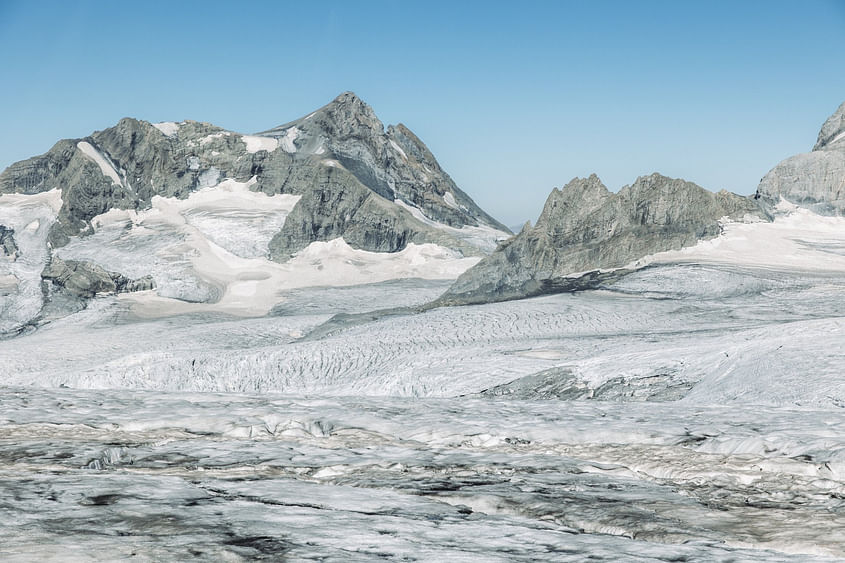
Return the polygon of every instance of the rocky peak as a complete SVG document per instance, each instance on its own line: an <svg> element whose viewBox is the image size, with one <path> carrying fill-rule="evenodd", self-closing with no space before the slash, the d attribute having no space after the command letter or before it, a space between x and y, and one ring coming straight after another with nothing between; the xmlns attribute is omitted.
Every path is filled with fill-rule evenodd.
<svg viewBox="0 0 845 563"><path fill-rule="evenodd" d="M821 129L813 152L795 155L780 162L764 176L759 185L755 197L771 215L777 212L777 206L781 200L806 208L823 215L845 215L845 102L825 121Z"/></svg>
<svg viewBox="0 0 845 563"><path fill-rule="evenodd" d="M297 147L304 146L307 138L321 136L339 141L350 139L368 140L384 134L384 125L378 118L372 108L354 93L349 91L341 94L324 106L306 116L257 134L259 135L279 138L287 136L293 137L293 141ZM289 133L295 126L296 136Z"/></svg>
<svg viewBox="0 0 845 563"><path fill-rule="evenodd" d="M535 227L528 227L462 275L440 300L438 304L463 304L515 299L547 293L590 288L609 276L619 275L627 265L647 255L694 245L699 241L715 237L721 232L720 221L726 217L739 221L747 215L762 216L754 200L726 192L712 193L690 182L657 174L641 177L615 194L609 192L596 175L574 179L561 190L553 189Z"/></svg>
<svg viewBox="0 0 845 563"><path fill-rule="evenodd" d="M819 133L817 141L813 149L815 151L826 149L831 145L836 143L838 147L845 148L845 101L838 108L824 123Z"/></svg>
<svg viewBox="0 0 845 563"><path fill-rule="evenodd" d="M586 178L575 177L561 189L554 188L548 198L535 228L542 229L547 229L553 226L557 229L566 228L577 214L600 207L612 194L601 181L595 173Z"/></svg>

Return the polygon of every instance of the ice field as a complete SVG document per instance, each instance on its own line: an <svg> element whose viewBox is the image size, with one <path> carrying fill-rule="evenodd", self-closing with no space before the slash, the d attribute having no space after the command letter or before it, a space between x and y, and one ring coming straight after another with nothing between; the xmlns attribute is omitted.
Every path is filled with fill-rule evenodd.
<svg viewBox="0 0 845 563"><path fill-rule="evenodd" d="M433 245L411 245L392 256L352 249L340 239L313 244L284 265L269 261L262 253L295 200L250 193L245 185L230 183L220 192L203 191L185 201L160 199L145 213L115 212L100 217L93 233L58 249L59 257L87 260L136 277L151 271L157 290L95 297L82 309L56 307L54 314L36 317L45 299L41 281L47 233L56 213L55 193L4 199L0 211L18 235L21 258L0 262L0 307L5 335L0 344L0 561L17 561L325 560L524 561L829 561L845 555L845 221L793 210L773 223L730 223L721 237L681 251L647 256L637 270L593 290L466 307L429 307L459 273L478 261Z"/></svg>
<svg viewBox="0 0 845 563"><path fill-rule="evenodd" d="M845 276L834 272L801 272L707 264L652 266L599 290L470 307L416 310L442 292L449 281L409 279L357 286L294 289L267 317L246 318L213 312L141 320L121 297L99 297L85 310L1 343L3 392L0 399L0 501L2 561L61 560L181 560L195 556L218 560L357 560L500 561L528 560L799 561L834 560L845 551L845 384L842 380Z"/></svg>

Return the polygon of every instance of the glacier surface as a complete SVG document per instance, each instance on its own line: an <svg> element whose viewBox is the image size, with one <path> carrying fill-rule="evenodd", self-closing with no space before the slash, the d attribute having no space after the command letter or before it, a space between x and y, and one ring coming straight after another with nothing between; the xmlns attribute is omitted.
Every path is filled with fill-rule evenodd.
<svg viewBox="0 0 845 563"><path fill-rule="evenodd" d="M768 224L730 225L720 239L681 254L651 257L648 265L595 290L499 303L435 309L425 306L445 291L462 260L428 244L388 256L352 250L340 240L313 244L287 264L271 264L256 253L266 242L265 222L280 221L293 202L228 185L229 191L197 192L181 203L158 201L144 217L127 211L100 217L93 233L59 250L68 257L118 261L123 271L154 253L174 280L180 245L194 246L181 266L200 281L217 280L218 302L152 307L153 293L97 297L84 309L0 342L0 557L3 561L60 560L280 560L363 561L381 558L438 561L835 561L845 552L845 379L845 298L840 219L828 218L812 226L800 212ZM23 258L42 247L55 212L49 195L0 197L3 223L12 226L23 254L16 260L0 260L8 276L34 285L37 275ZM275 284L261 311L247 308L264 280ZM269 274L221 278L215 260L226 260L226 272ZM252 223L241 231L225 226L235 216ZM32 286L32 307L40 306L40 293ZM766 240L772 247L749 255Z"/></svg>

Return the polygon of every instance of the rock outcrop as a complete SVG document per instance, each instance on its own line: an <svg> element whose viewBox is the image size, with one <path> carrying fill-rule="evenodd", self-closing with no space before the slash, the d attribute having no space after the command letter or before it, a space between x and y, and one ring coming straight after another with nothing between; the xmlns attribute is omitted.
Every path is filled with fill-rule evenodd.
<svg viewBox="0 0 845 563"><path fill-rule="evenodd" d="M817 213L825 215L845 215L845 102L824 122L812 152L792 156L781 162L765 175L758 187L756 197L764 208L772 213L781 199L793 204L808 208Z"/></svg>
<svg viewBox="0 0 845 563"><path fill-rule="evenodd" d="M462 275L437 304L464 304L514 299L549 293L589 288L605 277L603 270L618 269L649 254L683 248L716 236L721 232L720 221L726 218L739 220L747 216L763 217L755 201L725 191L712 193L690 182L654 174L639 179L615 194L610 192L595 175L574 179L561 190L556 189L551 193L535 226L528 225L515 237L504 243L492 254Z"/></svg>
<svg viewBox="0 0 845 563"><path fill-rule="evenodd" d="M42 273L42 279L52 282L54 286L68 292L73 297L89 298L99 294L110 294L149 290L155 288L154 280L148 276L136 280L127 278L121 274L107 271L97 265L86 262L69 260L65 261L54 256Z"/></svg>
<svg viewBox="0 0 845 563"><path fill-rule="evenodd" d="M0 225L0 255L8 258L12 260L16 260L20 252L14 237L14 230L3 225Z"/></svg>

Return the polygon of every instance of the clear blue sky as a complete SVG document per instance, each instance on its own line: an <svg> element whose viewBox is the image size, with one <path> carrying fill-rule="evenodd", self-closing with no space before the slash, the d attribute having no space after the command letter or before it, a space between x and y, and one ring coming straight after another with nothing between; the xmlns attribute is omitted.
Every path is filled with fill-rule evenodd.
<svg viewBox="0 0 845 563"><path fill-rule="evenodd" d="M777 1L409 2L187 2L48 2L0 0L0 167L45 151L59 138L82 137L127 115L152 121L196 119L245 133L262 130L304 115L346 90L356 91L386 123L404 122L424 140L456 182L487 210L509 225L536 218L551 188L595 171L613 191L652 171L695 181L708 189L752 193L761 176L782 158L811 149L821 123L845 98L845 1Z"/></svg>

